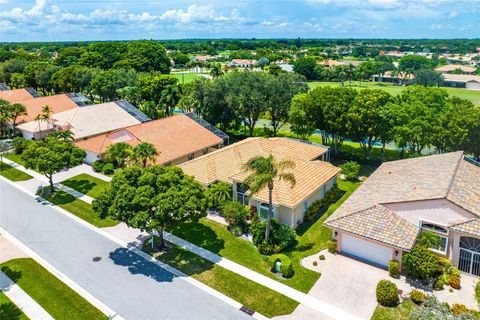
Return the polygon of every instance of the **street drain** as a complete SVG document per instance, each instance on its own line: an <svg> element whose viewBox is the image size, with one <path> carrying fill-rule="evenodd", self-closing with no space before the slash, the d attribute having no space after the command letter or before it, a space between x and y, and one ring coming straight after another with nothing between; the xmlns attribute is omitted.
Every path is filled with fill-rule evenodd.
<svg viewBox="0 0 480 320"><path fill-rule="evenodd" d="M95 256L92 260L93 262L97 262L101 260L102 258L98 256L96 258Z"/></svg>

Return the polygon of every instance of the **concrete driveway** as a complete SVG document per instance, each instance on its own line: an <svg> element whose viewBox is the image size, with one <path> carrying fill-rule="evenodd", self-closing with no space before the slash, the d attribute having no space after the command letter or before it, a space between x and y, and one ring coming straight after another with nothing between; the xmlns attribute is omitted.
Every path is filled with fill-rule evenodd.
<svg viewBox="0 0 480 320"><path fill-rule="evenodd" d="M145 319L191 319L246 320L252 318L235 308L187 282L184 278L176 276L164 269L81 224L65 216L50 206L37 203L33 197L0 180L0 225L16 238L91 294L128 320Z"/></svg>
<svg viewBox="0 0 480 320"><path fill-rule="evenodd" d="M309 294L319 299L341 308L365 319L370 319L377 305L376 298L376 284L382 279L388 279L388 275L387 271L356 260L337 254L330 263L314 286L310 291Z"/></svg>

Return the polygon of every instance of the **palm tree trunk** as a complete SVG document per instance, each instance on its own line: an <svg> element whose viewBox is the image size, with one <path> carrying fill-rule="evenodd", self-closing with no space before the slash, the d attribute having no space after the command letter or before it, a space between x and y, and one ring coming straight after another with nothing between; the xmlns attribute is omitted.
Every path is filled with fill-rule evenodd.
<svg viewBox="0 0 480 320"><path fill-rule="evenodd" d="M265 241L267 241L269 237L271 224L272 214L272 199L273 187L273 183L269 183L268 190L269 188L269 206L267 220L265 234Z"/></svg>
<svg viewBox="0 0 480 320"><path fill-rule="evenodd" d="M159 245L159 249L163 251L165 247L165 243L164 238L163 229L159 229L157 230L159 237L160 241Z"/></svg>

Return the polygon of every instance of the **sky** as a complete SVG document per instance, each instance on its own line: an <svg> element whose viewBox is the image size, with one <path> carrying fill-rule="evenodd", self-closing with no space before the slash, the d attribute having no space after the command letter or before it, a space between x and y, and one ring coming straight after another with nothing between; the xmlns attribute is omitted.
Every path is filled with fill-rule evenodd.
<svg viewBox="0 0 480 320"><path fill-rule="evenodd" d="M202 38L408 38L480 38L480 0L282 0L226 0L222 1L120 0L0 0L0 42L92 40L169 39Z"/></svg>

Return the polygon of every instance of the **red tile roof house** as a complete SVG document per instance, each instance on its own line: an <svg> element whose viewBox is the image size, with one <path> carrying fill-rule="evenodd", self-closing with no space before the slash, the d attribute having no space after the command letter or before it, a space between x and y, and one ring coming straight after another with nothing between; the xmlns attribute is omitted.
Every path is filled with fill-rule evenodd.
<svg viewBox="0 0 480 320"><path fill-rule="evenodd" d="M108 146L118 142L124 142L134 146L142 142L148 142L153 144L160 153L157 157L157 163L165 165L176 165L201 156L217 149L223 145L223 139L213 133L187 116L180 114L135 125L77 142L76 145L87 152L87 156L84 162L91 163L102 158Z"/></svg>
<svg viewBox="0 0 480 320"><path fill-rule="evenodd" d="M479 276L480 272L480 168L464 158L462 151L450 153L389 162L382 164L323 224L333 230L333 236L337 241L337 251L385 267L391 259L400 261L403 253L411 251L421 230L432 231L441 238L441 246L431 249L436 253L447 258L463 272Z"/></svg>
<svg viewBox="0 0 480 320"><path fill-rule="evenodd" d="M257 64L257 60L245 59L233 59L232 61L228 63L228 66L233 67L248 67L253 66Z"/></svg>

